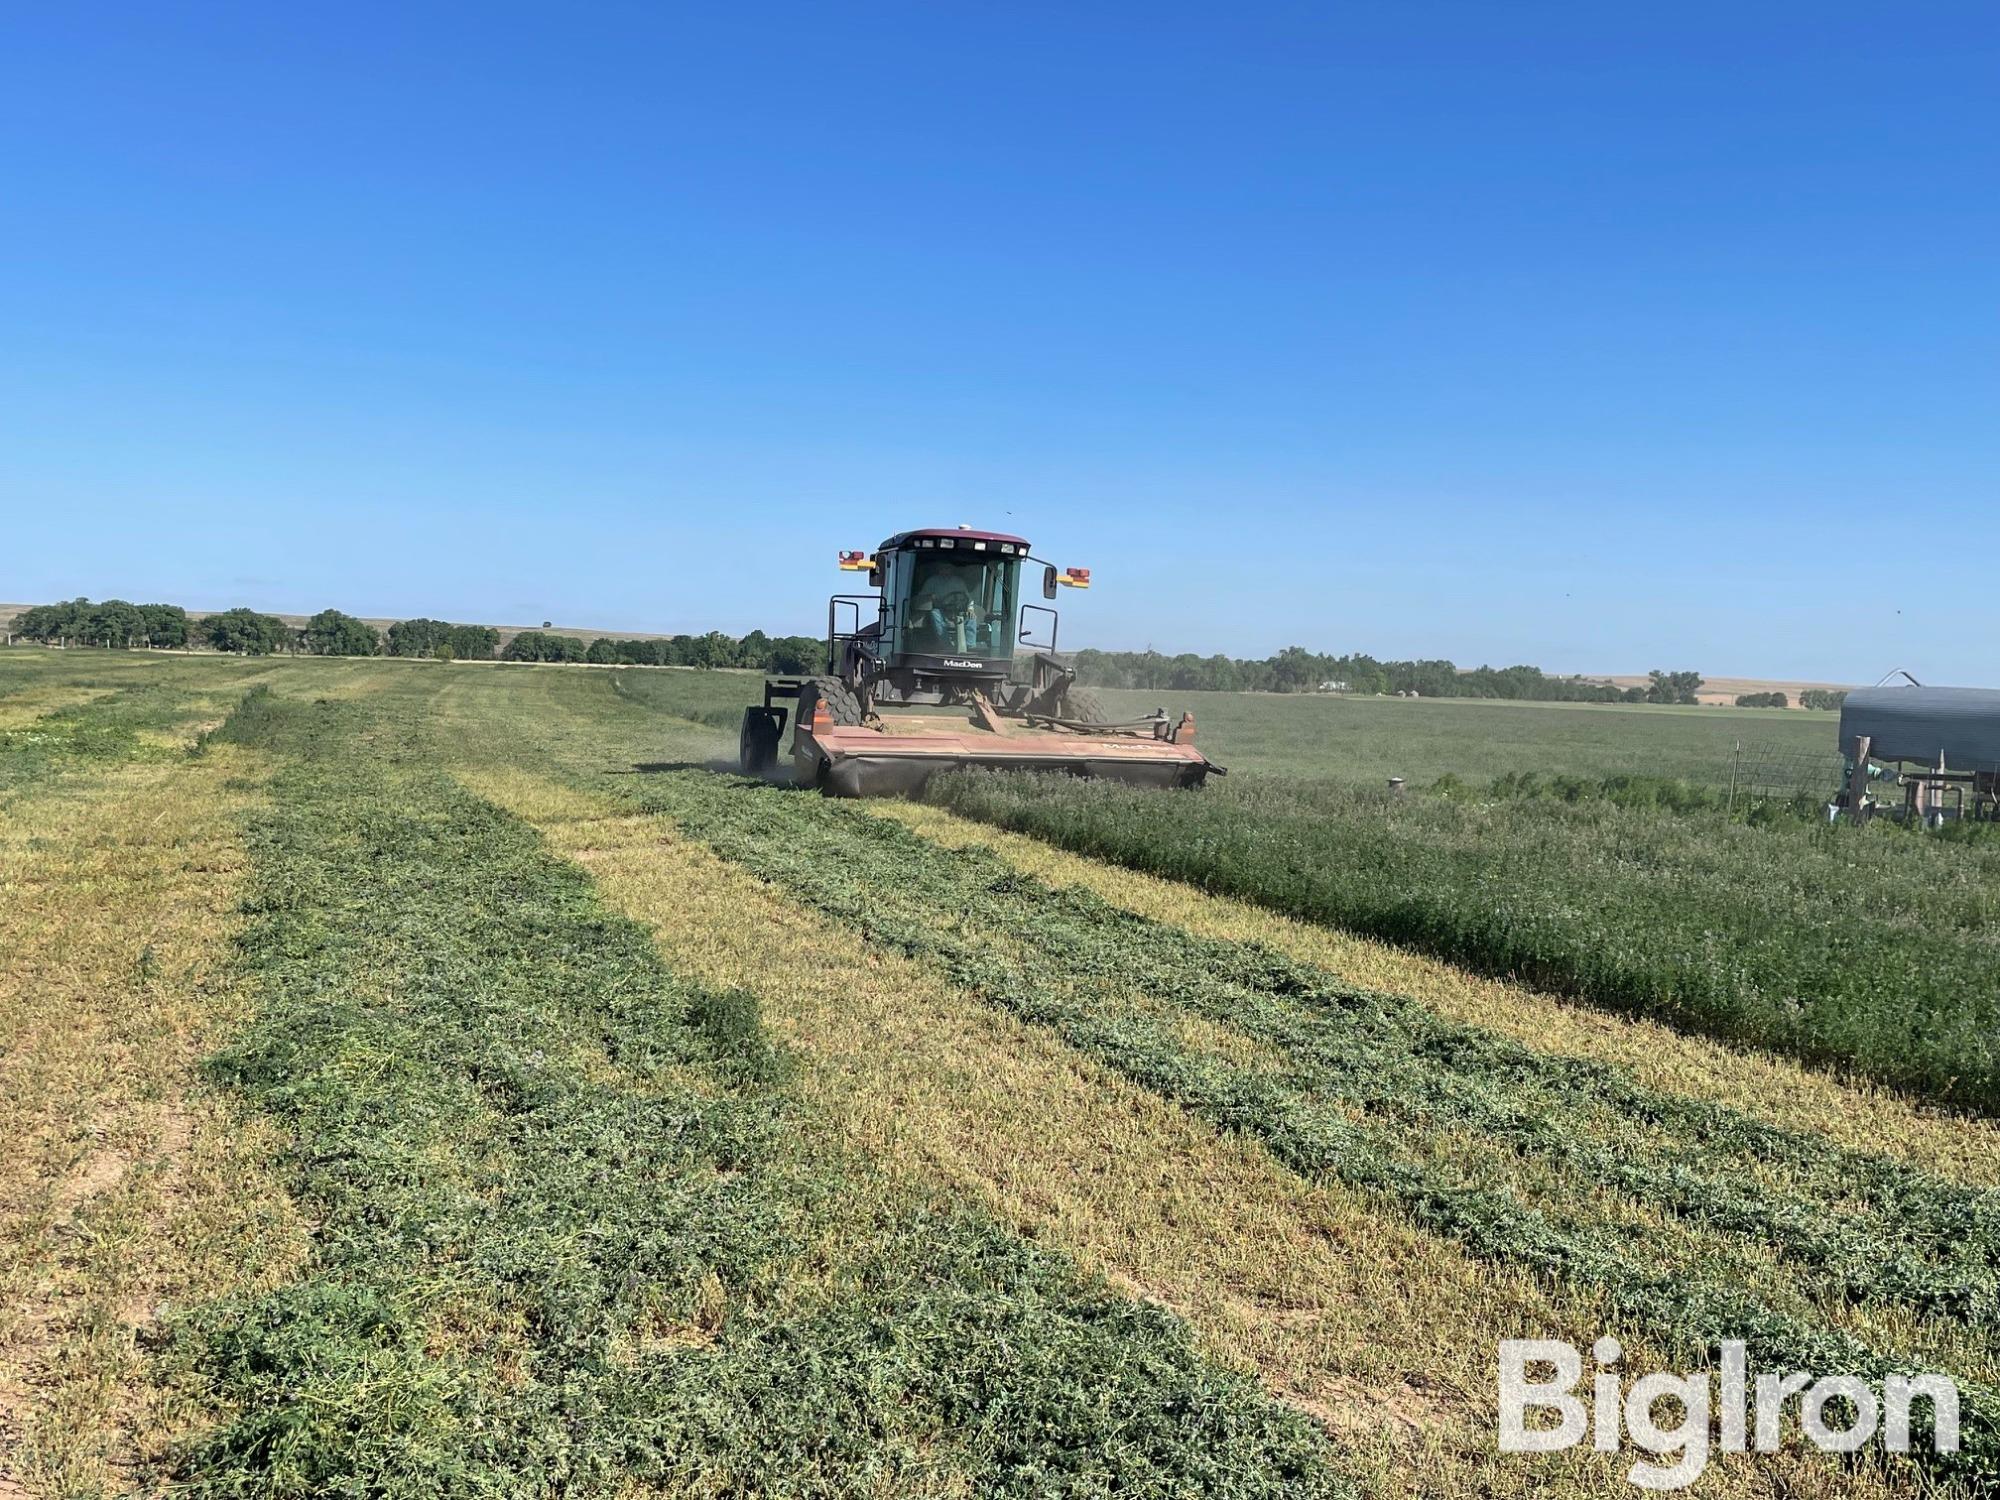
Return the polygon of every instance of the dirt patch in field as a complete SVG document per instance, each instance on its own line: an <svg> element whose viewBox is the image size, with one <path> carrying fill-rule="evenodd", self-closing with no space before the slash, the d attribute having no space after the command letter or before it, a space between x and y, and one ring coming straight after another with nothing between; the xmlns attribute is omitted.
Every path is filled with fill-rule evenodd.
<svg viewBox="0 0 2000 1500"><path fill-rule="evenodd" d="M86 1161L80 1170L64 1180L58 1187L54 1196L53 1209L58 1220L69 1220L83 1203L113 1188L125 1176L129 1163L125 1158L110 1152L100 1152Z"/></svg>

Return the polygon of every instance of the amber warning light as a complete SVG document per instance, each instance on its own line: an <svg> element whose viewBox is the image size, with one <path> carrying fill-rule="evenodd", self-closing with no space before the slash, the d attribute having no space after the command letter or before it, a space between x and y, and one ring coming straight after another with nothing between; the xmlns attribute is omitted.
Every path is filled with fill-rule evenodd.
<svg viewBox="0 0 2000 1500"><path fill-rule="evenodd" d="M1072 567L1064 570L1059 582L1066 586L1077 588L1088 588L1090 584L1090 569Z"/></svg>

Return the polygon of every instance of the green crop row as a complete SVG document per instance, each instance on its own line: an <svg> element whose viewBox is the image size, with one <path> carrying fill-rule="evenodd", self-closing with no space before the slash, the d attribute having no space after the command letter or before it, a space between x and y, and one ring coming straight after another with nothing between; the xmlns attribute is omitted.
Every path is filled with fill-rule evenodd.
<svg viewBox="0 0 2000 1500"><path fill-rule="evenodd" d="M1606 800L1402 798L1327 782L1235 782L1192 797L1159 797L1099 783L964 774L934 780L930 796L953 810L1084 853L1617 1008L1704 1033L1846 1067L1935 1098L2000 1110L2000 985L1990 935L2000 924L2000 847L1944 845L1882 829L1835 828L1782 818L1758 827L1717 815L1651 810Z"/></svg>
<svg viewBox="0 0 2000 1500"><path fill-rule="evenodd" d="M1062 951L1073 954L1086 933L1113 933L1124 939L1099 969L1267 1043L1288 1058L1293 1086L1399 1126L1460 1130L1561 1167L1570 1177L1631 1196L1712 1230L1743 1236L1830 1278L1848 1300L1897 1302L1992 1334L2000 1331L2000 1197L1912 1172L1884 1159L1839 1150L1823 1139L1773 1130L1735 1112L1644 1089L1615 1069L1543 1054L1489 1032L1449 1022L1405 998L1348 987L1266 950L1209 943L1120 912L1084 891L1055 896ZM1779 1165L1790 1182L1780 1187L1766 1168Z"/></svg>
<svg viewBox="0 0 2000 1500"><path fill-rule="evenodd" d="M1544 1054L1484 1029L1450 1022L1408 998L1353 987L1259 946L1216 943L1127 914L1083 890L1033 895L1068 953L1102 932L1118 939L1099 968L1216 1021L1235 1025L1289 1057L1302 1087L1398 1124L1458 1129L1558 1163L1573 1175L1719 1229L1747 1235L1801 1265L1836 1275L1851 1299L1896 1301L1986 1330L2000 1321L2000 1195L1938 1179L1881 1157L1839 1149L1824 1138L1774 1129L1732 1110L1641 1087L1624 1072L1582 1060Z"/></svg>
<svg viewBox="0 0 2000 1500"><path fill-rule="evenodd" d="M582 872L547 855L530 829L465 791L431 763L424 712L249 698L223 733L279 758L275 800L250 829L255 868L240 966L257 999L253 1020L213 1067L216 1077L283 1127L291 1192L315 1225L311 1258L285 1286L192 1310L175 1321L168 1359L228 1414L184 1451L178 1480L194 1494L610 1494L640 1489L805 1496L862 1493L1330 1495L1346 1492L1310 1423L1199 1356L1176 1318L1122 1299L970 1211L861 1189L849 1168L803 1143L812 1135L749 997L690 986L663 967L646 931L606 910Z"/></svg>
<svg viewBox="0 0 2000 1500"><path fill-rule="evenodd" d="M1994 1322L2000 1251L2000 1196L1930 1177L1885 1159L1839 1149L1820 1137L1780 1131L1730 1110L1642 1088L1617 1069L1546 1055L1478 1028L1451 1023L1406 998L1357 989L1260 947L1212 942L1117 909L1082 890L1057 891L1018 879L990 857L960 853L939 861L919 840L887 863L926 859L923 891L956 912L977 913L984 930L1037 934L1022 962L1039 964L1042 983L1062 983L1079 972L1160 997L1272 1044L1291 1062L1288 1085L1319 1099L1357 1107L1396 1126L1471 1131L1557 1163L1575 1175L1718 1229L1743 1234L1804 1266L1837 1273L1852 1298L1899 1301L1983 1329ZM846 919L869 921L866 901L841 909ZM1670 1160L1661 1151L1662 1134L1673 1142Z"/></svg>
<svg viewBox="0 0 2000 1500"><path fill-rule="evenodd" d="M1205 940L1018 875L987 850L944 850L901 826L816 799L684 774L656 779L641 800L729 858L873 941L941 967L961 986L1062 1035L1070 1044L1223 1127L1256 1137L1290 1167L1374 1193L1401 1214L1483 1256L1605 1295L1617 1311L1694 1356L1724 1337L1743 1337L1764 1366L1877 1375L1922 1364L1912 1350L1876 1345L1823 1310L1848 1298L1909 1304L1941 1327L1992 1334L1995 1199L1897 1166L1644 1090L1617 1070L1541 1058L1496 1037L1440 1021L1407 1001L1350 990L1267 952ZM1930 1457L1940 1470L1990 1484L2000 1463L2000 1394L1973 1380L1966 1385L1966 1450ZM1154 1010L1162 1006L1234 1025L1273 1047L1283 1061L1265 1068L1194 1048ZM1589 1205L1594 1187L1627 1195L1681 1219L1686 1243L1655 1247ZM1473 1177L1450 1157L1466 1130L1496 1136L1522 1170ZM1636 1129L1621 1137L1615 1114L1661 1130L1648 1151ZM1761 1255L1767 1246L1795 1273L1774 1284ZM1758 1188L1758 1167L1785 1166L1783 1184ZM1563 1191L1531 1193L1526 1183L1552 1171Z"/></svg>

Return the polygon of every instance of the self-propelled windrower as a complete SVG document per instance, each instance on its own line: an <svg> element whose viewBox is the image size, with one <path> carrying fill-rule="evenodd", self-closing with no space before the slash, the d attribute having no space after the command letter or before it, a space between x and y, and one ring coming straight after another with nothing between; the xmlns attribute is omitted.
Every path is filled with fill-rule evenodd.
<svg viewBox="0 0 2000 1500"><path fill-rule="evenodd" d="M1042 598L1055 599L1062 587L1089 588L1090 570L1043 563L1021 537L960 527L905 531L887 539L873 553L841 552L841 569L866 573L873 593L836 595L829 601L826 672L815 676L766 678L762 705L746 708L740 739L741 768L748 774L770 775L789 721L795 782L839 796L911 793L940 769L972 767L1045 770L1160 787L1193 787L1222 770L1195 748L1193 715L1170 719L1162 709L1138 719L1112 723L1095 695L1077 685L1073 667L1056 653L1058 612L1019 597L1024 568L1040 567Z"/></svg>

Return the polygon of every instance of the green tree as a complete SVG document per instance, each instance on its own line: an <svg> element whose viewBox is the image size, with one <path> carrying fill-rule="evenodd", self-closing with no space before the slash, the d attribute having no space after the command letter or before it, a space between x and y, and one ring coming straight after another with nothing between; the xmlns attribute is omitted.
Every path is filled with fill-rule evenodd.
<svg viewBox="0 0 2000 1500"><path fill-rule="evenodd" d="M472 660L492 660L498 647L499 633L492 627L472 625L453 625L448 627L446 641L456 658Z"/></svg>
<svg viewBox="0 0 2000 1500"><path fill-rule="evenodd" d="M721 631L709 631L698 637L692 638L688 648L689 664L705 670L733 665L736 652L736 642Z"/></svg>
<svg viewBox="0 0 2000 1500"><path fill-rule="evenodd" d="M387 633L386 646L388 654L398 656L436 658L440 647L448 647L456 659L492 660L498 645L499 632L491 627L458 624L422 617L392 623Z"/></svg>
<svg viewBox="0 0 2000 1500"><path fill-rule="evenodd" d="M88 599L80 599L68 602L34 606L24 611L15 622L14 630L26 638L47 644L60 645L77 635L91 608Z"/></svg>
<svg viewBox="0 0 2000 1500"><path fill-rule="evenodd" d="M178 605L160 604L145 604L138 607L142 620L145 644L154 648L177 649L185 647L190 639L190 624L186 611Z"/></svg>
<svg viewBox="0 0 2000 1500"><path fill-rule="evenodd" d="M431 657L439 645L446 641L452 628L447 622L420 617L391 623L386 636L386 647L388 655L406 657Z"/></svg>
<svg viewBox="0 0 2000 1500"><path fill-rule="evenodd" d="M1283 648L1271 661L1273 685L1280 692L1300 692L1309 690L1325 679L1323 659L1297 645ZM1186 682L1188 674L1199 670L1199 663L1194 657L1187 657L1184 662L1167 664L1166 685L1171 688Z"/></svg>
<svg viewBox="0 0 2000 1500"><path fill-rule="evenodd" d="M371 656L382 654L382 639L380 633L365 622L335 609L326 609L311 617L301 632L301 642L307 652L318 655Z"/></svg>
<svg viewBox="0 0 2000 1500"><path fill-rule="evenodd" d="M660 639L634 639L615 641L618 661L626 664L659 666L668 663L668 642Z"/></svg>
<svg viewBox="0 0 2000 1500"><path fill-rule="evenodd" d="M210 647L221 652L251 655L264 655L283 649L291 643L291 632L283 621L274 616L239 607L209 617L202 622L202 629Z"/></svg>
<svg viewBox="0 0 2000 1500"><path fill-rule="evenodd" d="M84 629L91 644L109 648L129 649L143 634L143 619L137 606L123 600L111 599L102 602L93 610Z"/></svg>
<svg viewBox="0 0 2000 1500"><path fill-rule="evenodd" d="M617 647L610 639L601 637L593 641L587 650L585 657L586 662L599 665L616 665L620 659Z"/></svg>
<svg viewBox="0 0 2000 1500"><path fill-rule="evenodd" d="M522 631L514 636L503 653L503 659L511 661L544 662L565 662L583 660L584 648L581 642L572 637L539 630Z"/></svg>
<svg viewBox="0 0 2000 1500"><path fill-rule="evenodd" d="M1694 704L1700 702L1697 695L1704 681L1698 673L1691 671L1666 672L1654 670L1649 673L1648 702L1664 704Z"/></svg>
<svg viewBox="0 0 2000 1500"><path fill-rule="evenodd" d="M824 641L818 638L794 635L776 638L771 644L767 658L763 665L765 671L780 675L801 675L822 670L826 661L826 647Z"/></svg>

